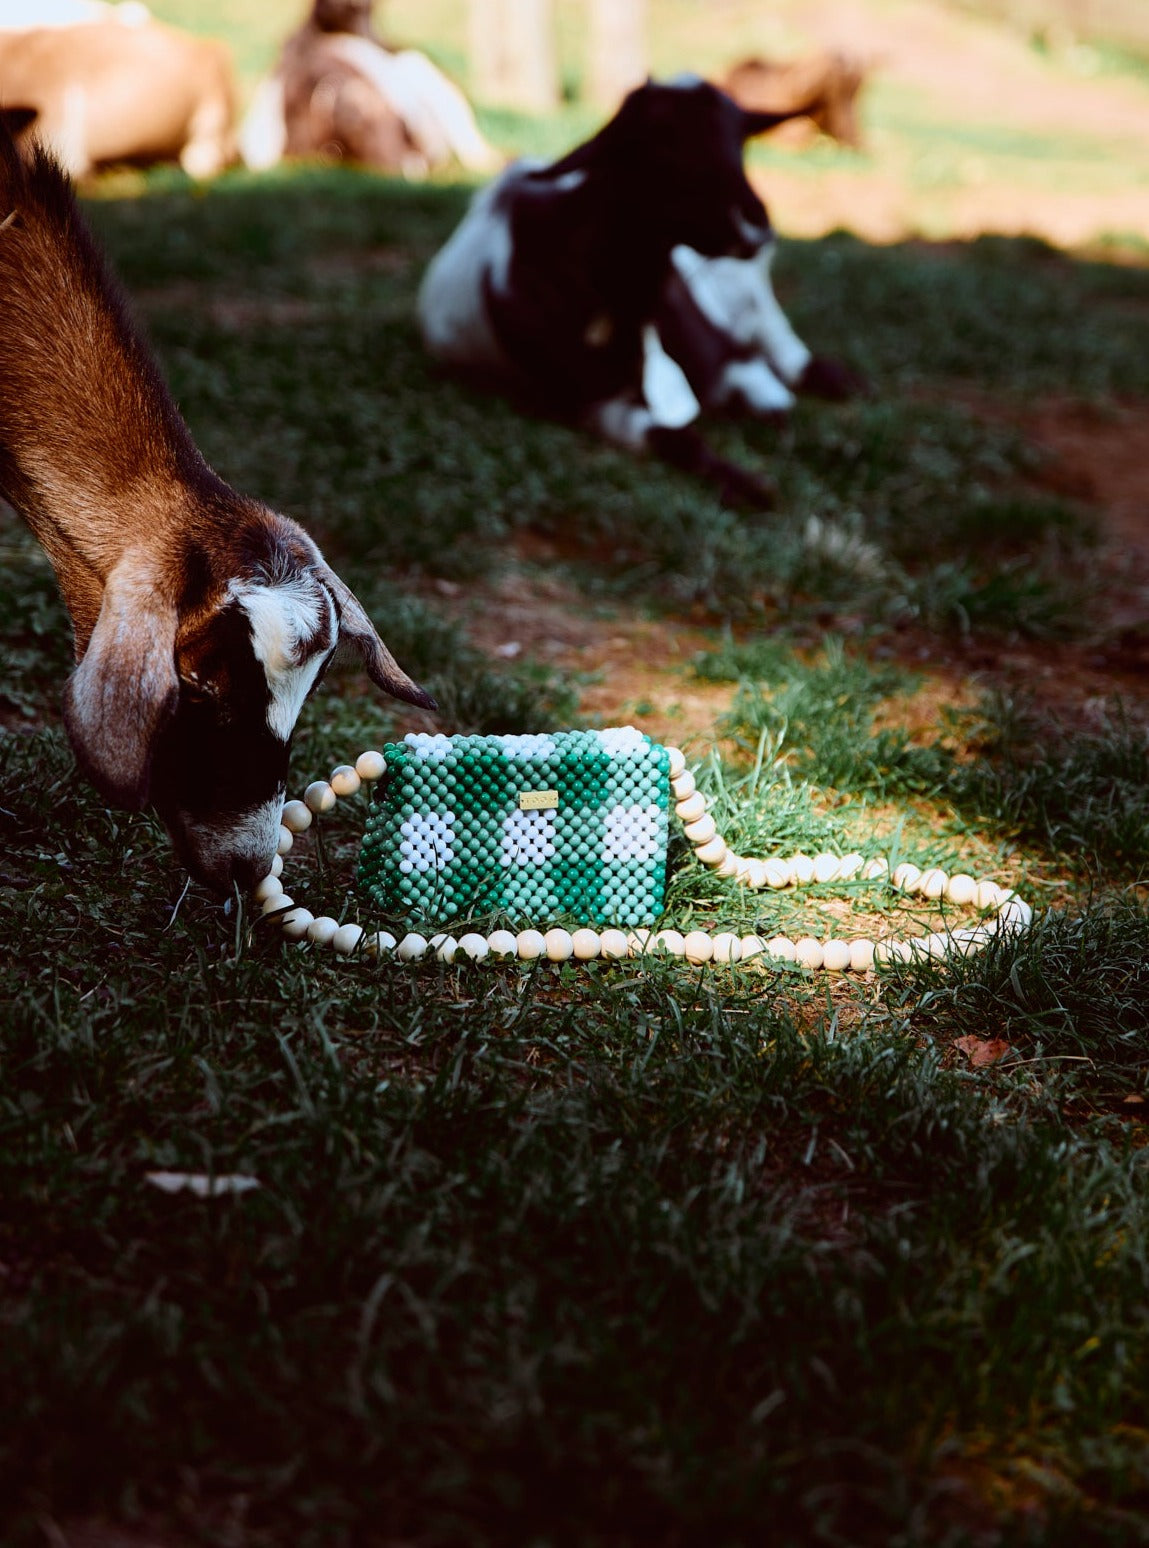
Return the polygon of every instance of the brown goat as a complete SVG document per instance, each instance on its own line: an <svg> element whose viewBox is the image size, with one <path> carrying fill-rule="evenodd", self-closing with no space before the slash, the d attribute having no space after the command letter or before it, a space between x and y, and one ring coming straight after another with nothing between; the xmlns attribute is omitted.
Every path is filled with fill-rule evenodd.
<svg viewBox="0 0 1149 1548"><path fill-rule="evenodd" d="M372 0L314 0L309 17L285 42L275 70L260 84L240 134L241 153L249 166L260 170L275 165L282 156L329 156L418 177L453 160L474 171L493 171L502 159L481 135L466 97L426 56L414 50L391 51L376 38L371 25Z"/></svg>
<svg viewBox="0 0 1149 1548"><path fill-rule="evenodd" d="M35 137L50 147L71 176L83 176L102 163L178 160L191 176L212 176L234 159L235 90L229 54L225 45L152 22L129 26L112 19L69 26L0 32L0 103L12 129L33 126Z"/></svg>
<svg viewBox="0 0 1149 1548"><path fill-rule="evenodd" d="M855 150L862 144L857 112L857 99L867 71L860 61L842 52L826 51L787 63L776 63L757 58L747 59L732 67L721 84L723 90L747 110L797 114L809 119L819 131Z"/></svg>
<svg viewBox="0 0 1149 1548"><path fill-rule="evenodd" d="M60 167L37 146L25 165L0 125L0 493L27 521L50 558L74 626L77 666L64 691L64 720L82 768L109 803L128 808L154 803L191 872L219 891L254 883L267 873L275 854L292 734L299 711L342 640L356 649L373 681L394 696L428 707L433 701L398 668L360 605L300 526L228 487L203 460L105 270Z"/></svg>

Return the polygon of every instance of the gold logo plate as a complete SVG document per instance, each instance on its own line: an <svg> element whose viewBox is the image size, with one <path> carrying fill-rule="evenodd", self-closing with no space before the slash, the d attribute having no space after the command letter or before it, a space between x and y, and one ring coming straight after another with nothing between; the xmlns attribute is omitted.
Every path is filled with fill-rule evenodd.
<svg viewBox="0 0 1149 1548"><path fill-rule="evenodd" d="M521 811L542 810L552 810L557 809L559 803L558 792L554 790L537 790L521 792L518 797L518 806Z"/></svg>

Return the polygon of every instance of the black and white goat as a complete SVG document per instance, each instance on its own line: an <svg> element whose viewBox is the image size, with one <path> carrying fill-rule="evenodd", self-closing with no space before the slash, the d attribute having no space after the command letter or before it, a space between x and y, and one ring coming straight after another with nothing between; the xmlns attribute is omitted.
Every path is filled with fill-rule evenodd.
<svg viewBox="0 0 1149 1548"><path fill-rule="evenodd" d="M426 707L432 701L397 666L359 603L300 526L230 489L203 460L107 275L58 164L37 148L26 166L0 126L0 494L26 519L52 563L74 627L77 666L65 689L64 720L82 768L108 802L131 809L152 801L191 872L218 891L254 883L267 873L275 855L292 732L302 705L342 641L357 651L373 681L395 696Z"/></svg>
<svg viewBox="0 0 1149 1548"><path fill-rule="evenodd" d="M770 501L769 485L715 455L691 426L701 410L741 405L770 414L792 405L792 392L820 374L775 301L768 276L774 237L765 208L744 174L744 142L793 115L744 111L714 86L690 76L668 84L648 83L629 94L618 113L595 137L552 165L518 161L483 190L424 276L417 307L426 348L439 362L495 381L552 413L579 420L620 444L652 452L715 481L729 495L761 505ZM746 328L747 297L753 298L753 328Z"/></svg>

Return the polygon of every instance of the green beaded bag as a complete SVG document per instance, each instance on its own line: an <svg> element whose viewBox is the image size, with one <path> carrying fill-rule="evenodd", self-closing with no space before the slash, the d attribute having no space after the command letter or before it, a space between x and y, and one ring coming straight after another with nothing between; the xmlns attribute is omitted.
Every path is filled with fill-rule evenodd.
<svg viewBox="0 0 1149 1548"><path fill-rule="evenodd" d="M414 925L437 927L462 916L495 912L533 921L572 917L583 923L635 926L654 924L664 907L671 794L669 751L633 727L606 730L480 737L413 734L383 748L387 768L375 795L359 857L358 885L385 915L403 915Z"/></svg>

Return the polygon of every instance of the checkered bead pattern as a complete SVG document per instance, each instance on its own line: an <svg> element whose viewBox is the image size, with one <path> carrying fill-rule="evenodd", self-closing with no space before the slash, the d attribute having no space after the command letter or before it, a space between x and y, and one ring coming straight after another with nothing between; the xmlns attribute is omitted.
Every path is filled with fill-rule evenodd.
<svg viewBox="0 0 1149 1548"><path fill-rule="evenodd" d="M533 923L573 916L581 922L629 926L653 924L664 908L670 793L669 752L635 728L536 735L480 737L411 734L383 749L388 769L377 791L359 857L358 884L385 915L404 915L411 923L437 926L461 917L498 911Z"/></svg>

